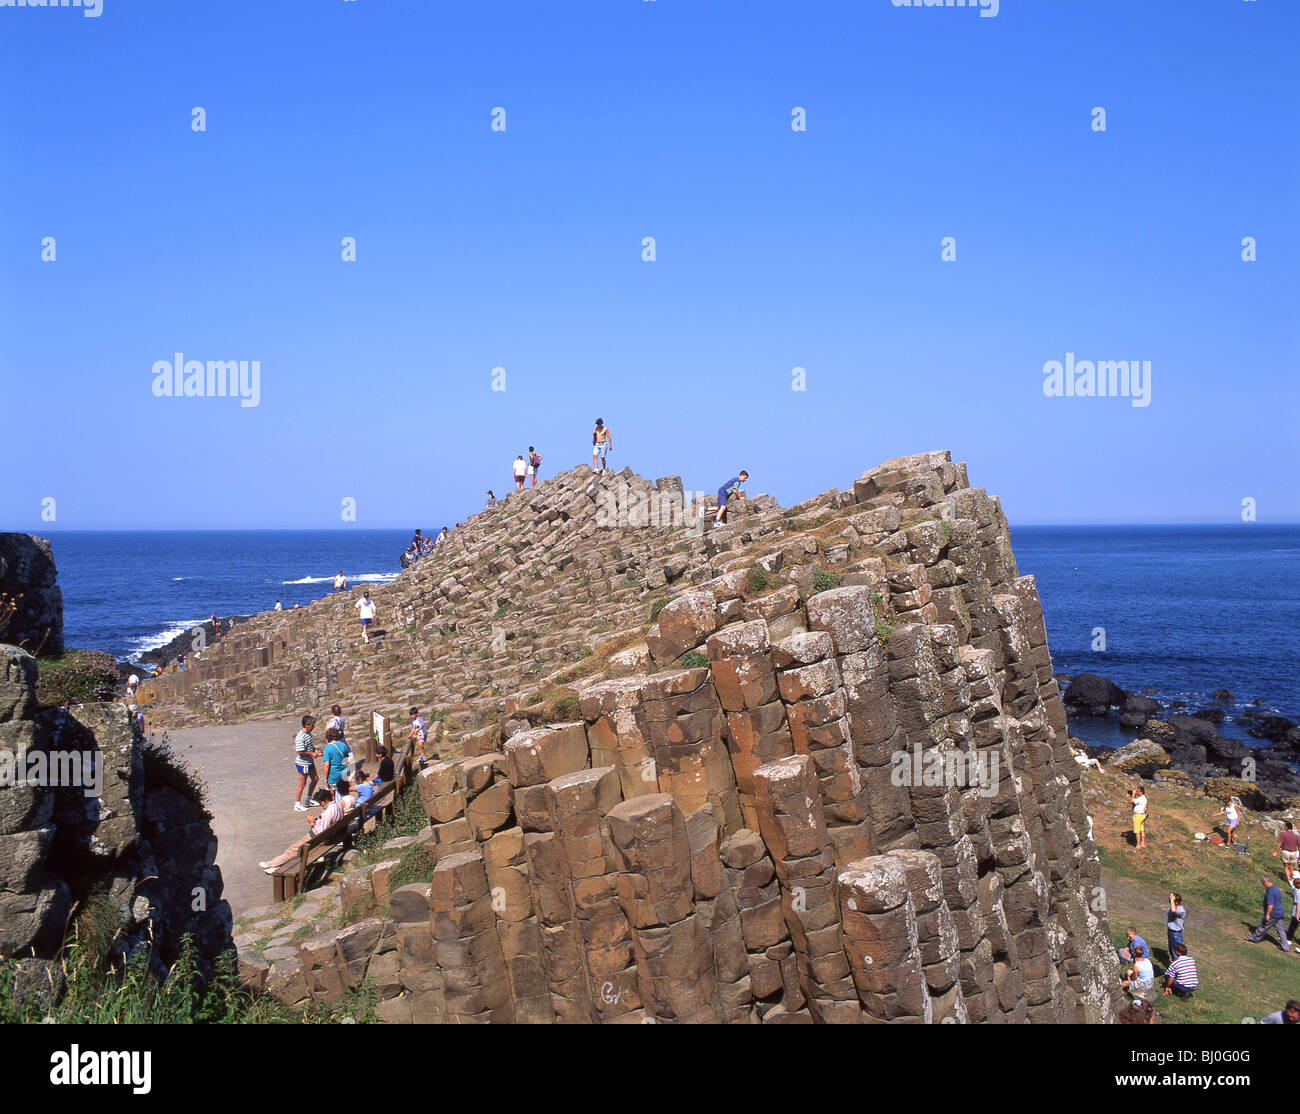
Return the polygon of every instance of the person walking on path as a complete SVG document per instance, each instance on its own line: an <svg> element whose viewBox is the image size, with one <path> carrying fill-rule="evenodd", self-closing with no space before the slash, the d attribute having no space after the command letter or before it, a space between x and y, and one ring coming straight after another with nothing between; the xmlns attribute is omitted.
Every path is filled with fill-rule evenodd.
<svg viewBox="0 0 1300 1114"><path fill-rule="evenodd" d="M1291 884L1296 874L1297 864L1300 860L1300 833L1296 832L1293 821L1287 820L1283 829L1278 833L1276 845L1273 852L1274 858L1280 854L1287 883Z"/></svg>
<svg viewBox="0 0 1300 1114"><path fill-rule="evenodd" d="M126 687L128 702L133 701L139 684L140 680L137 674L132 673L128 679Z"/></svg>
<svg viewBox="0 0 1300 1114"><path fill-rule="evenodd" d="M1300 926L1300 872L1292 878L1292 914L1286 932L1288 939L1293 943L1300 944L1296 937L1297 930ZM1300 946L1293 950L1293 954L1300 956Z"/></svg>
<svg viewBox="0 0 1300 1114"><path fill-rule="evenodd" d="M1164 978L1164 995L1176 995L1181 998L1190 997L1197 988L1199 981L1195 960L1189 955L1185 946L1179 942L1171 954L1174 958L1166 970Z"/></svg>
<svg viewBox="0 0 1300 1114"><path fill-rule="evenodd" d="M1285 912L1281 892L1268 876L1263 876L1260 881L1264 888L1263 907L1263 916L1259 925L1254 931L1244 938L1249 942L1256 943L1264 940L1270 932L1275 930L1282 952L1290 952L1290 943L1282 927L1282 919Z"/></svg>
<svg viewBox="0 0 1300 1114"><path fill-rule="evenodd" d="M1169 909L1165 915L1167 934L1168 948L1171 962L1174 956L1176 948L1183 943L1183 934L1186 917L1186 911L1182 903L1181 894L1174 892L1169 894Z"/></svg>
<svg viewBox="0 0 1300 1114"><path fill-rule="evenodd" d="M527 469L524 459L521 453L516 459L513 465L513 475L516 491L522 491L524 486L524 481Z"/></svg>
<svg viewBox="0 0 1300 1114"><path fill-rule="evenodd" d="M718 490L717 497L718 505L715 520L715 525L719 525L725 522L729 498L744 500L746 496L743 487L749 476L748 472L742 469L737 475L731 479Z"/></svg>
<svg viewBox="0 0 1300 1114"><path fill-rule="evenodd" d="M537 472L540 467L543 458L541 454L537 453L533 446L529 446L529 453L527 474L529 478L531 487L535 487L537 482Z"/></svg>
<svg viewBox="0 0 1300 1114"><path fill-rule="evenodd" d="M1240 811L1235 797L1229 799L1224 809L1227 836L1226 845L1231 846L1235 844L1235 832L1240 820Z"/></svg>
<svg viewBox="0 0 1300 1114"><path fill-rule="evenodd" d="M362 633L362 639L365 644L369 644L368 629L378 609L369 596L368 590L363 590L363 597L354 604L354 608L359 611Z"/></svg>
<svg viewBox="0 0 1300 1114"><path fill-rule="evenodd" d="M308 802L316 789L318 779L314 759L320 755L315 748L312 731L316 721L311 715L303 715L301 722L301 730L296 734L294 761L298 779L294 800L294 811L308 811L310 805L302 803L303 789L307 789Z"/></svg>
<svg viewBox="0 0 1300 1114"><path fill-rule="evenodd" d="M347 582L344 576L343 570L339 569L334 580L333 587L335 592L347 591Z"/></svg>
<svg viewBox="0 0 1300 1114"><path fill-rule="evenodd" d="M1145 850L1145 824L1147 817L1147 809L1148 803L1143 784L1139 783L1131 795L1132 807L1132 826L1135 839L1135 850Z"/></svg>
<svg viewBox="0 0 1300 1114"><path fill-rule="evenodd" d="M603 419L597 417L593 431L593 471L607 470L607 455L612 449L612 431L603 423Z"/></svg>

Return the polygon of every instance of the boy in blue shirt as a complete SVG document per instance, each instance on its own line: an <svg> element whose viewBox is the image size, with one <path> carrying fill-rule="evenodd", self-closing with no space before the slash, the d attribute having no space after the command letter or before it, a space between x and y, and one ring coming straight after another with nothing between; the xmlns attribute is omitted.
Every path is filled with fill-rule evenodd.
<svg viewBox="0 0 1300 1114"><path fill-rule="evenodd" d="M720 488L717 495L718 505L715 520L715 525L721 524L725 521L727 506L729 498L738 498L742 500L746 497L742 486L747 480L749 475L747 471L742 469L739 473Z"/></svg>

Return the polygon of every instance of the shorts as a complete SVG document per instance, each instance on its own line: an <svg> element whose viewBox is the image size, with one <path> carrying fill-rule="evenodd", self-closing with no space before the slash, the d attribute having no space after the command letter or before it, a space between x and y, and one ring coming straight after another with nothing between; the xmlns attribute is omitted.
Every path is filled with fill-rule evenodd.
<svg viewBox="0 0 1300 1114"><path fill-rule="evenodd" d="M294 762L295 768L298 773L309 776L315 773L315 767L313 758L304 758L295 757Z"/></svg>
<svg viewBox="0 0 1300 1114"><path fill-rule="evenodd" d="M1134 833L1140 833L1144 830L1144 826L1146 817L1146 813L1134 813L1132 819L1132 829Z"/></svg>
<svg viewBox="0 0 1300 1114"><path fill-rule="evenodd" d="M366 618L361 618L360 622L363 627L367 627L370 623L372 619Z"/></svg>
<svg viewBox="0 0 1300 1114"><path fill-rule="evenodd" d="M1230 830L1234 830L1238 825L1239 820L1235 819L1231 819L1227 821L1227 828Z"/></svg>
<svg viewBox="0 0 1300 1114"><path fill-rule="evenodd" d="M1280 852L1281 860L1284 864L1294 865L1300 862L1300 851L1292 851L1283 850Z"/></svg>
<svg viewBox="0 0 1300 1114"><path fill-rule="evenodd" d="M604 442L593 445L593 450L595 455L602 459L604 459L607 453L609 445L608 441Z"/></svg>

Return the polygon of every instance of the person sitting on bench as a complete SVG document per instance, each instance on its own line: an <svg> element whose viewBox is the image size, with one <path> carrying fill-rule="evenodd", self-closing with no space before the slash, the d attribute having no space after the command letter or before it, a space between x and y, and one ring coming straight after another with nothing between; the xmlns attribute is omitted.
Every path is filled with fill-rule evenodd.
<svg viewBox="0 0 1300 1114"><path fill-rule="evenodd" d="M309 822L309 834L289 847L280 855L273 859L257 864L268 874L274 874L277 869L297 858L302 847L309 842L312 837L323 832L343 817L344 811L342 800L335 797L332 791L326 788L320 788L314 795L315 802L323 808L322 814L316 819Z"/></svg>

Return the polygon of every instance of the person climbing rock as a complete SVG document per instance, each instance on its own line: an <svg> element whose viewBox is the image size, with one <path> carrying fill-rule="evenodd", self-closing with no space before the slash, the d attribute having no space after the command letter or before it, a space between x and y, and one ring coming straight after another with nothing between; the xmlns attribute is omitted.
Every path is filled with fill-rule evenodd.
<svg viewBox="0 0 1300 1114"><path fill-rule="evenodd" d="M530 486L535 487L537 482L537 472L542 462L542 455L536 452L534 446L529 446L528 468L527 472L530 482Z"/></svg>
<svg viewBox="0 0 1300 1114"><path fill-rule="evenodd" d="M737 476L732 478L718 490L718 505L715 520L715 525L721 524L725 521L728 503L729 499L736 498L742 500L746 497L742 486L747 480L749 475L747 471L742 469Z"/></svg>

